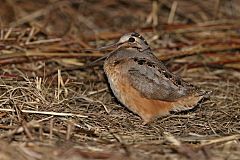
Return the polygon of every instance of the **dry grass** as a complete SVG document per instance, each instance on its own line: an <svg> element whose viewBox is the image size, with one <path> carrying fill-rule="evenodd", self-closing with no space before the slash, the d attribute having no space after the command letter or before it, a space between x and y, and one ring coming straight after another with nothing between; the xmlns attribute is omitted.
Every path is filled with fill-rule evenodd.
<svg viewBox="0 0 240 160"><path fill-rule="evenodd" d="M63 1L46 7L43 3L32 4L32 2L16 4L17 2L8 0L4 4L23 14L21 19L15 20L10 23L3 19L9 26L0 30L0 66L0 158L6 160L15 158L32 160L45 159L140 159L239 159L240 153L239 141L240 137L240 58L239 54L240 44L239 31L240 23L236 19L222 20L232 15L235 19L238 11L231 13L219 2L229 3L222 1L218 1L213 12L205 11L203 6L208 7L210 2L203 3L199 2L191 3L195 8L197 14L193 14L191 9L187 10L186 2L184 0L173 3L163 1L160 13L164 18L159 23L169 20L170 24L160 25L162 29L149 27L141 27L145 20L141 16L146 18L151 8L151 4L145 1L141 3L129 2L120 3L107 1L103 4L91 3L91 9L98 13L89 14L90 11L84 10L84 5L88 6L90 2L84 2L80 6L82 12L78 14L72 3ZM102 53L88 53L83 50L92 46L100 46L116 41L123 32L131 31L137 23L138 29L146 38L159 58L165 61L169 69L178 74L188 81L206 90L212 91L210 99L203 102L192 111L176 113L160 118L148 125L142 125L141 119L119 104L112 94L108 86L101 64L90 67L84 67L84 65L102 55ZM140 18L133 14L132 18L126 26L118 24L124 23L123 19L136 12L136 5L143 10L137 11ZM105 32L101 32L99 28L104 27L105 23L95 18L104 19L113 25ZM125 15L121 12L126 3L131 6ZM174 24L175 21L184 22L188 20L198 24ZM63 24L59 20L66 16L71 23ZM234 8L238 7L238 1L231 2L235 4ZM27 7L31 8L34 12L28 13ZM101 11L100 7L107 7L105 11ZM218 20L210 20L211 16ZM53 24L51 19L57 20ZM56 30L56 23L60 30ZM23 24L31 26L26 28ZM40 6L44 9L37 10ZM77 15L77 20L72 15ZM116 4L120 6L116 10ZM115 21L110 21L117 17Z"/></svg>

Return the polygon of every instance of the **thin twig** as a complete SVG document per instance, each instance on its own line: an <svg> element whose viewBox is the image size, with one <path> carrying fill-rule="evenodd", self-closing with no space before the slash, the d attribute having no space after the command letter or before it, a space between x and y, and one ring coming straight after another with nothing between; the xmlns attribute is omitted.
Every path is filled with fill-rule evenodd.
<svg viewBox="0 0 240 160"><path fill-rule="evenodd" d="M174 1L172 5L170 13L168 19L168 24L172 24L173 23L175 14L177 7L178 2L176 1Z"/></svg>
<svg viewBox="0 0 240 160"><path fill-rule="evenodd" d="M74 117L87 118L88 116L78 114L70 113L65 113L55 112L41 111L25 110L21 110L22 113L38 114L48 115L57 116L67 116ZM5 112L17 112L13 109L0 108L0 111Z"/></svg>
<svg viewBox="0 0 240 160"><path fill-rule="evenodd" d="M221 143L229 141L239 140L240 138L240 134L235 134L237 135L232 135L223 137L217 138L210 140L203 140L201 146L212 145L212 144Z"/></svg>

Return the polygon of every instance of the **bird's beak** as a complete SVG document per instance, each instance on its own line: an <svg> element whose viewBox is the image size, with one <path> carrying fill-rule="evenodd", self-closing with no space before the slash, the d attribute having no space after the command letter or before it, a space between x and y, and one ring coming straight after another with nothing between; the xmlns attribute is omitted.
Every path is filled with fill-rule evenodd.
<svg viewBox="0 0 240 160"><path fill-rule="evenodd" d="M107 59L105 58L109 57L112 52L108 53L101 57L97 59L92 62L85 64L88 66L93 66L97 63L101 61Z"/></svg>
<svg viewBox="0 0 240 160"><path fill-rule="evenodd" d="M88 66L92 66L98 62L107 58L108 57L117 49L123 44L126 42L123 43L121 42L119 42L106 46L94 49L90 49L86 51L103 51L108 49L113 48L113 51L110 52L99 58L94 61L87 64Z"/></svg>
<svg viewBox="0 0 240 160"><path fill-rule="evenodd" d="M112 44L98 48L94 49L84 49L84 51L90 51L88 52L97 51L104 51L108 49L115 48L116 48L121 44L118 42L113 44Z"/></svg>
<svg viewBox="0 0 240 160"><path fill-rule="evenodd" d="M102 47L95 49L98 51L103 51L111 48L115 48L118 47L118 43L113 43L115 44L111 44L107 46Z"/></svg>

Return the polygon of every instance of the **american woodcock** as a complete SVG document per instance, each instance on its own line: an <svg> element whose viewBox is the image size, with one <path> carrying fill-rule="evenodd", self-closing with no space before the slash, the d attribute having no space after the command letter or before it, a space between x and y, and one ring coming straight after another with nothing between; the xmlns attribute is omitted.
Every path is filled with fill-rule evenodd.
<svg viewBox="0 0 240 160"><path fill-rule="evenodd" d="M171 111L180 111L192 109L204 96L206 92L200 90L196 87L183 80L169 71L165 66L152 52L148 44L142 36L134 32L122 36L118 42L114 45L116 49L109 53L104 63L104 70L106 74L112 90L117 99L125 106L143 119L145 124L159 116L168 114Z"/></svg>

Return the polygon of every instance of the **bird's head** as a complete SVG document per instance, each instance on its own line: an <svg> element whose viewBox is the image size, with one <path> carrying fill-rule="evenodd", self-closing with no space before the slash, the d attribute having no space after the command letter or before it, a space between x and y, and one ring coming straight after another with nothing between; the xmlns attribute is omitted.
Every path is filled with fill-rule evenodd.
<svg viewBox="0 0 240 160"><path fill-rule="evenodd" d="M125 47L130 47L138 49L140 51L144 51L151 48L149 46L148 44L144 38L139 34L135 32L131 32L133 33L129 33L122 36L116 44L118 48Z"/></svg>

